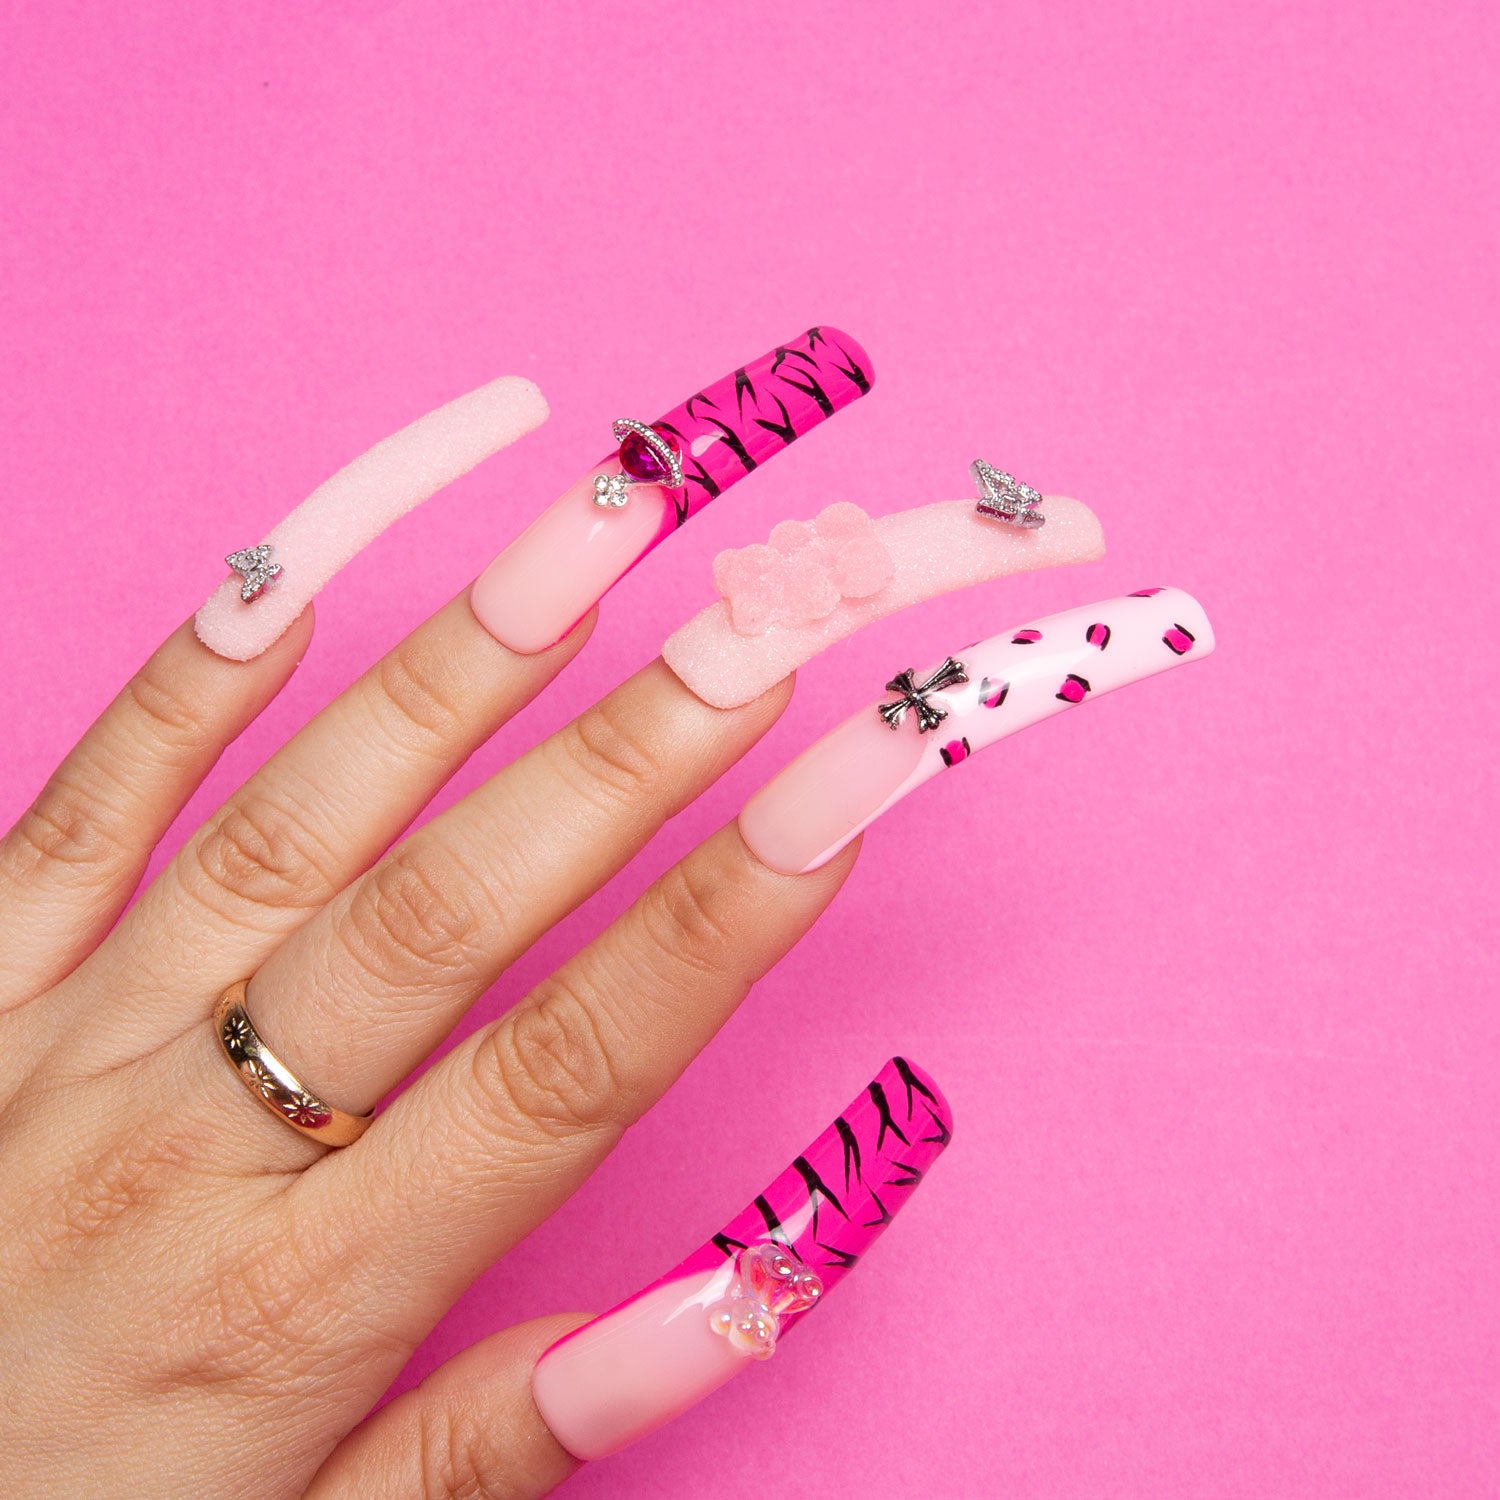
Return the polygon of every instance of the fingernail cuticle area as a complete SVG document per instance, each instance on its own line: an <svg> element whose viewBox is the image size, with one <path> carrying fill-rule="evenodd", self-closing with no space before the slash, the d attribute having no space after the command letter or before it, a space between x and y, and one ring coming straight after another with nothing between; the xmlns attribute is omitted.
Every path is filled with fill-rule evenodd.
<svg viewBox="0 0 1500 1500"><path fill-rule="evenodd" d="M508 649L524 654L538 654L564 637L595 603L650 549L671 503L667 491L656 485L632 485L629 504L618 508L597 503L596 479L620 473L619 462L612 461L593 468L544 511L477 579L470 593L471 606L480 623Z"/></svg>

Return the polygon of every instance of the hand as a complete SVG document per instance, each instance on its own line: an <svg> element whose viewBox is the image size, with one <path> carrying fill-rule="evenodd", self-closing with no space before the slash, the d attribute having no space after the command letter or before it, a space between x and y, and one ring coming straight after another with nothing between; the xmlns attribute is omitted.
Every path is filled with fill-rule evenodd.
<svg viewBox="0 0 1500 1500"><path fill-rule="evenodd" d="M833 898L855 857L851 847L813 875L778 875L726 827L656 882L631 909L502 1018L478 1031L397 1097L353 1146L329 1152L261 1108L227 1064L209 1019L221 991L249 976L246 1006L266 1043L329 1101L358 1115L399 1085L516 956L614 873L773 724L791 692L788 680L740 709L710 709L657 661L443 814L385 852L466 757L565 667L592 630L592 616L552 650L521 656L496 643L461 597L437 614L304 728L210 818L127 912L151 851L222 750L283 686L312 635L311 612L255 661L234 664L209 652L186 626L166 642L94 725L0 847L0 1154L0 1284L8 1314L0 1328L6 1399L0 1426L0 1477L5 1495L537 1496L553 1488L576 1464L541 1423L528 1389L538 1353L581 1319L548 1318L493 1334L367 1421L363 1420L418 1343L470 1281L568 1197Z"/></svg>

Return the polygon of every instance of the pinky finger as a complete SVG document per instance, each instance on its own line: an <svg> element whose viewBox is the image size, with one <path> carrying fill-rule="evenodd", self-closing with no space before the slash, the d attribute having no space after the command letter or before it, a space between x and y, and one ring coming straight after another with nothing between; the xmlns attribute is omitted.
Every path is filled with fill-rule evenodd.
<svg viewBox="0 0 1500 1500"><path fill-rule="evenodd" d="M166 640L88 730L0 844L0 908L6 932L7 961L0 976L0 1011L12 1008L59 981L84 958L129 902L154 848L227 745L264 709L291 676L312 634L312 615L309 609L270 651L248 664L228 661L203 646L187 623Z"/></svg>
<svg viewBox="0 0 1500 1500"><path fill-rule="evenodd" d="M512 1327L476 1343L444 1364L418 1386L386 1405L347 1436L330 1455L306 1492L303 1500L445 1500L481 1496L489 1500L526 1500L548 1494L579 1467L543 1423L531 1396L532 1371L544 1349L586 1321L579 1317L555 1316Z"/></svg>

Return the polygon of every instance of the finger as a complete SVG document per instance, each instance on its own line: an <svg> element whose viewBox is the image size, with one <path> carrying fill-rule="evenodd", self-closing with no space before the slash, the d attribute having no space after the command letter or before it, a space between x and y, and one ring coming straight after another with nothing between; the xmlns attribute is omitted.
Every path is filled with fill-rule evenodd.
<svg viewBox="0 0 1500 1500"><path fill-rule="evenodd" d="M111 1007L91 1028L88 1046L107 1061L119 1045L148 1050L198 1020L220 990L254 970L283 939L378 858L468 756L561 671L588 638L592 616L559 646L538 656L521 656L500 646L475 621L465 599L459 597L431 618L318 715L261 768L192 836L89 963L110 978Z"/></svg>
<svg viewBox="0 0 1500 1500"><path fill-rule="evenodd" d="M95 945L129 900L158 841L225 748L261 711L291 676L310 638L314 621L308 610L273 649L251 664L229 663L205 648L186 624L164 642L86 733L0 845L0 908L5 915L7 961L0 975L0 1010L37 994L70 972Z"/></svg>
<svg viewBox="0 0 1500 1500"><path fill-rule="evenodd" d="M439 1367L418 1386L390 1402L346 1437L325 1462L305 1494L307 1500L513 1500L546 1495L580 1466L558 1443L541 1420L531 1396L531 1372L542 1351L584 1320L577 1317L548 1317L512 1327L472 1345Z"/></svg>
<svg viewBox="0 0 1500 1500"><path fill-rule="evenodd" d="M663 1276L545 1352L533 1373L533 1396L548 1428L570 1453L587 1460L606 1457L664 1425L731 1379L777 1353L782 1339L814 1314L893 1223L952 1138L952 1113L933 1079L905 1059L892 1057L860 1094L743 1210Z"/></svg>
<svg viewBox="0 0 1500 1500"><path fill-rule="evenodd" d="M562 1203L605 1156L626 1128L659 1098L766 972L795 944L834 898L854 860L852 848L811 876L784 876L759 863L732 826L721 831L657 881L623 916L499 1021L477 1032L400 1096L355 1146L327 1157L292 1185L291 1193L317 1196L301 1213L357 1212L365 1229L354 1275L392 1285L416 1336L483 1269Z"/></svg>
<svg viewBox="0 0 1500 1500"><path fill-rule="evenodd" d="M789 680L743 709L713 710L688 692L658 660L412 836L267 960L251 979L245 1004L263 1038L301 1075L336 1091L328 1101L358 1114L369 1108L418 1064L498 975L541 935L623 867L661 827L741 757L775 721L791 694Z"/></svg>
<svg viewBox="0 0 1500 1500"><path fill-rule="evenodd" d="M471 750L517 705L497 711L486 673L513 682L528 675L521 654L544 681L580 646L595 602L613 582L692 514L870 388L869 359L853 340L831 328L817 327L691 397L648 431L677 458L653 480L630 448L639 433L622 437L617 454L591 470L507 548L437 629L419 631L366 679L362 713L335 713L262 771L191 841L126 924L108 958L112 997L124 981L152 998L147 1009L165 1027L201 1017L204 990L220 989L252 972L287 934L376 858ZM467 398L390 438L327 483L274 534L287 549L310 547L297 564L298 576L323 578L344 554L329 538L328 516L428 493L450 445L446 414L466 406ZM200 633L231 655L253 653L279 629L281 581L266 595L266 632L253 605L225 622L220 605L235 609L233 593L222 590L198 618ZM131 1006L116 1006L111 1017L135 1045L158 1046L163 1035L146 1036ZM115 1039L100 1035L94 1049L107 1059L119 1049ZM481 694L480 715L473 715L465 690ZM715 414L733 403L738 414L732 421ZM620 486L605 502L595 486ZM172 995L187 1008L162 1005Z"/></svg>

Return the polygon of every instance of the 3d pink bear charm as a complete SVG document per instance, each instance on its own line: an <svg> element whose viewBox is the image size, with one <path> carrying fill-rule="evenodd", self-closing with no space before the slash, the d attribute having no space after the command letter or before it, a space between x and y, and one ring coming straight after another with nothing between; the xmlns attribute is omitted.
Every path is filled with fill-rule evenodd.
<svg viewBox="0 0 1500 1500"><path fill-rule="evenodd" d="M767 1359L774 1353L782 1316L809 1310L823 1293L822 1280L781 1244L761 1243L741 1249L736 1260L736 1275L728 1296L708 1310L711 1329L728 1338L736 1353L758 1360Z"/></svg>
<svg viewBox="0 0 1500 1500"><path fill-rule="evenodd" d="M726 601L736 633L759 636L775 624L804 625L829 616L844 599L865 599L885 589L894 575L894 562L868 514L850 501L830 504L812 522L784 521L772 528L768 542L722 552L714 559L714 584Z"/></svg>

